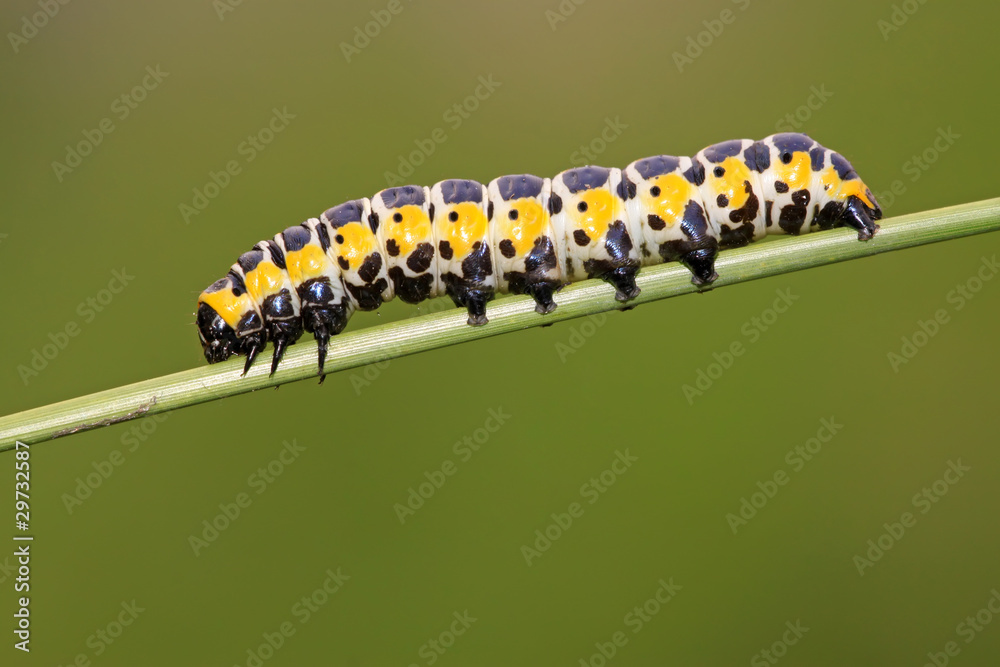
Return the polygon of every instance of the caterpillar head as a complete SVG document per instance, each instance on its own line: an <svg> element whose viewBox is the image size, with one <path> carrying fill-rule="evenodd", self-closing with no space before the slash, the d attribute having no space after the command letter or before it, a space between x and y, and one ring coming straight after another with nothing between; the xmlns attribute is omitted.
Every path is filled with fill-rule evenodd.
<svg viewBox="0 0 1000 667"><path fill-rule="evenodd" d="M847 160L837 153L833 153L831 160L832 165L823 175L823 182L828 200L839 209L839 223L857 229L859 240L869 240L880 227L875 223L883 217L883 212L872 192L859 177Z"/></svg>
<svg viewBox="0 0 1000 667"><path fill-rule="evenodd" d="M196 322L205 357L209 363L221 362L236 354L248 355L243 374L248 371L257 355L266 343L266 335L260 315L238 277L230 274L211 285L199 296Z"/></svg>
<svg viewBox="0 0 1000 667"><path fill-rule="evenodd" d="M205 358L210 363L220 362L239 352L241 345L233 328L229 326L215 310L206 303L202 302L198 305L197 318L197 327Z"/></svg>

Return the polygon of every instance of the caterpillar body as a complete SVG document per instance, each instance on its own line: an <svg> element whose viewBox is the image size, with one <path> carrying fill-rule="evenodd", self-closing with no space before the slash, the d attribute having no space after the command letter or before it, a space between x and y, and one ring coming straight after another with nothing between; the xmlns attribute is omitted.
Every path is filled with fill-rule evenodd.
<svg viewBox="0 0 1000 667"><path fill-rule="evenodd" d="M617 300L628 301L639 294L634 277L641 266L677 260L689 268L694 285L707 286L718 277L713 267L719 249L743 246L768 234L797 234L843 226L855 228L861 241L872 238L883 211L847 160L801 133L782 133L759 140L733 140L709 146L693 157L658 156L637 160L623 169L592 166L569 169L551 179L528 175L501 176L485 186L473 180L450 179L432 185L391 187L370 198L348 201L260 243L239 257L226 276L209 286L198 298L197 324L206 359L213 364L236 354L246 355L245 373L269 340L275 345L270 372L275 372L286 348L307 331L317 339L321 374L330 337L342 332L354 310L373 310L396 296L411 304L445 294L467 311L469 325L487 324L486 305L498 292L532 295L542 316L555 309L554 293L565 283L600 277L615 287Z"/></svg>

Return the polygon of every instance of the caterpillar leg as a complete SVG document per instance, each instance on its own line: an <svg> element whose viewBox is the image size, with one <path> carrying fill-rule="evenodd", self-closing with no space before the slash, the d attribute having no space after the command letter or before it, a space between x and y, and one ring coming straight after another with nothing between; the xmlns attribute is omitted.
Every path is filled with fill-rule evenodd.
<svg viewBox="0 0 1000 667"><path fill-rule="evenodd" d="M248 373L260 351L264 348L266 341L264 334L259 334L252 337L247 337L243 352L247 356L242 375L244 376Z"/></svg>
<svg viewBox="0 0 1000 667"><path fill-rule="evenodd" d="M268 339L272 341L274 347L271 364L270 375L274 374L288 346L293 345L301 336L303 330L297 297L293 288L286 288L279 293L271 296L264 300L261 309L265 322Z"/></svg>
<svg viewBox="0 0 1000 667"><path fill-rule="evenodd" d="M553 299L553 295L555 290L549 283L537 283L526 288L528 292L536 302L535 311L539 314L544 315L553 312L556 308L556 304Z"/></svg>
<svg viewBox="0 0 1000 667"><path fill-rule="evenodd" d="M682 257L681 261L690 268L693 274L692 283L699 287L711 285L718 277L718 273L714 269L714 263L717 253L717 249L700 249L692 252Z"/></svg>
<svg viewBox="0 0 1000 667"><path fill-rule="evenodd" d="M320 374L320 384L325 378L324 369L328 348L329 341L332 336L340 333L346 326L351 314L350 303L335 305L325 308L312 305L305 305L303 309L303 323L305 330L313 334L317 343L318 353L318 367Z"/></svg>
<svg viewBox="0 0 1000 667"><path fill-rule="evenodd" d="M631 300L638 296L640 291L635 282L635 278L638 271L638 267L620 267L600 275L601 278L615 287L616 291L615 297L617 301L624 302Z"/></svg>
<svg viewBox="0 0 1000 667"><path fill-rule="evenodd" d="M318 346L318 362L319 372L323 371L328 349L328 344L331 337L340 333L346 326L351 314L348 305L332 305L325 307L312 304L304 304L302 313L304 329L308 332L313 334Z"/></svg>
<svg viewBox="0 0 1000 667"><path fill-rule="evenodd" d="M553 312L557 306L553 298L554 293L561 287L560 283L552 281L542 280L531 282L529 277L523 273L515 272L508 272L502 276L504 283L504 291L511 294L521 294L531 296L535 302L535 310L538 314L543 315Z"/></svg>
<svg viewBox="0 0 1000 667"><path fill-rule="evenodd" d="M699 287L704 287L710 285L718 278L718 274L714 269L714 265L718 252L718 244L714 243L702 245L683 241L670 241L660 245L660 254L665 261L679 261L687 267L692 273L691 283ZM714 242L714 238L709 240Z"/></svg>
<svg viewBox="0 0 1000 667"><path fill-rule="evenodd" d="M488 323L488 319L486 315L486 305L488 301L492 300L493 294L475 290L467 290L467 289L451 295L455 304L460 307L466 307L468 312L468 319L467 321L470 326L481 326Z"/></svg>
<svg viewBox="0 0 1000 667"><path fill-rule="evenodd" d="M273 342L274 348L272 359L270 374L274 374L288 346L293 344L300 338L302 331L302 325L297 319L273 323L269 331L269 336Z"/></svg>

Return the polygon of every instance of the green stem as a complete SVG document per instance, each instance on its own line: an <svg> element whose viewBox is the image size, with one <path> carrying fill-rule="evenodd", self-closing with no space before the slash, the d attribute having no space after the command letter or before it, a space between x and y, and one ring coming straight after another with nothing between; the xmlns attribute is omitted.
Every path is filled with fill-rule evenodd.
<svg viewBox="0 0 1000 667"><path fill-rule="evenodd" d="M304 341L290 349L275 376L268 377L268 364L259 360L246 377L240 377L243 359L235 359L92 394L0 418L0 451L13 449L15 440L31 444L74 433L264 388L317 376L316 343ZM720 287L822 265L1000 229L1000 198L893 218L883 222L881 230L872 241L858 242L854 231L841 229L798 237L790 237L721 253L716 265L720 277L712 287ZM489 324L480 328L467 326L465 312L457 309L345 333L332 340L325 372L331 373L450 345L620 308L611 287L595 279L568 286L557 294L557 311L543 317L535 313L533 301L527 297L504 298L489 305ZM697 291L685 267L673 263L642 269L637 282L642 291L630 306Z"/></svg>

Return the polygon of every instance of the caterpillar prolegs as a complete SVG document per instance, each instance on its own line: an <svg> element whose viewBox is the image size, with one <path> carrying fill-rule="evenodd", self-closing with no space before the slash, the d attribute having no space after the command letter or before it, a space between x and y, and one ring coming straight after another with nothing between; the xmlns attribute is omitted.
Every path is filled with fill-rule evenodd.
<svg viewBox="0 0 1000 667"><path fill-rule="evenodd" d="M638 160L621 169L589 166L567 170L550 179L529 175L500 176L485 186L473 180L448 179L431 186L388 187L369 199L350 200L256 245L233 265L228 274L205 290L198 299L197 324L206 359L213 364L240 353L247 356L244 374L269 340L275 345L270 372L275 372L284 352L305 331L317 338L321 373L330 337L343 330L354 310L372 310L396 296L411 304L445 294L468 311L469 325L487 324L486 304L498 293L529 294L541 315L555 310L554 293L565 283L599 277L614 286L617 300L628 301L640 293L634 281L639 267L677 260L690 269L694 285L707 286L718 277L713 267L719 249L741 247L768 234L797 234L843 226L855 228L861 241L872 238L883 211L847 160L803 134L783 133L759 141L735 140L712 145L693 157L657 156Z"/></svg>

